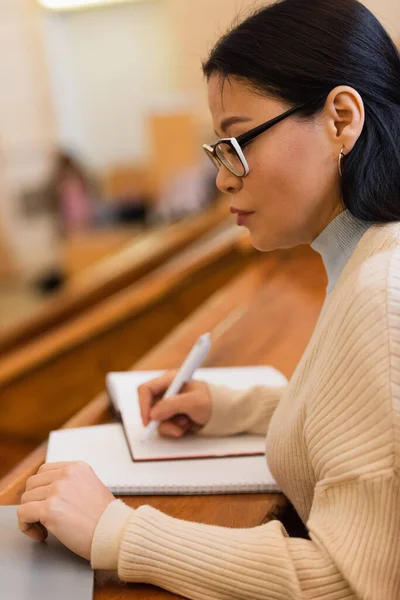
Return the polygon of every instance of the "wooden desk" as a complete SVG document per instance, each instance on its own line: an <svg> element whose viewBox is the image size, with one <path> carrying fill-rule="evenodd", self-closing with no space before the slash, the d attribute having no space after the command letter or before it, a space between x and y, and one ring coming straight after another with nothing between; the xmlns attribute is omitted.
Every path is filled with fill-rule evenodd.
<svg viewBox="0 0 400 600"><path fill-rule="evenodd" d="M45 334L86 310L137 281L161 265L228 218L228 203L223 197L205 212L185 219L173 225L159 227L140 235L116 254L87 269L71 281L59 292L44 301L39 309L30 317L1 333L0 338L0 357L19 348L35 338Z"/></svg>
<svg viewBox="0 0 400 600"><path fill-rule="evenodd" d="M3 240L3 233L0 229L0 283L8 282L15 278L18 272L16 265L12 257L11 253L6 244Z"/></svg>
<svg viewBox="0 0 400 600"><path fill-rule="evenodd" d="M177 368L182 361L196 338L205 331L219 328L220 336L215 343L207 361L207 366L256 365L272 364L290 378L303 353L313 330L324 298L326 277L319 257L306 248L290 253L277 253L273 261L265 261L248 270L216 294L144 358L135 364L136 369ZM256 495L153 497L128 497L124 499L131 507L138 507L145 502L175 517L222 526L237 527L254 527L267 521L281 510L285 503L283 496L273 494ZM179 597L151 586L139 585L122 585L108 574L97 573L94 600L174 599ZM18 504L27 478L36 472L45 459L46 443L41 446L0 482L0 504ZM64 426L75 427L103 423L111 420L106 394L102 394Z"/></svg>
<svg viewBox="0 0 400 600"><path fill-rule="evenodd" d="M108 371L128 368L177 326L217 289L221 288L247 265L264 257L251 248L247 232L229 223L218 228L185 250L136 284L106 300L65 325L53 331L0 361L0 435L7 434L23 444L30 440L32 449L47 437L50 430L57 428L86 404L103 388L105 376ZM4 473L0 463L0 476Z"/></svg>
<svg viewBox="0 0 400 600"><path fill-rule="evenodd" d="M79 277L79 275L101 262L120 253L126 247L134 244L144 236L140 226L123 227L95 228L70 234L64 239L62 246L62 265L67 278L70 280Z"/></svg>

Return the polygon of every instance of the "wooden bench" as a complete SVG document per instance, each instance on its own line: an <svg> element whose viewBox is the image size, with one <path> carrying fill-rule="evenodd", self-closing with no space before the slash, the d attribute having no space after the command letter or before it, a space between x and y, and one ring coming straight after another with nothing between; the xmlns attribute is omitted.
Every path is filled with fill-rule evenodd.
<svg viewBox="0 0 400 600"><path fill-rule="evenodd" d="M3 241L3 233L0 229L0 285L4 282L8 282L16 278L17 272L17 267L11 255L11 253L5 241Z"/></svg>
<svg viewBox="0 0 400 600"><path fill-rule="evenodd" d="M229 205L224 197L203 213L183 220L167 227L159 227L139 236L115 255L101 261L96 265L89 268L67 284L63 289L50 298L43 301L42 305L33 315L0 334L0 357L24 345L39 335L43 335L85 310L135 282L172 257L217 225L227 219Z"/></svg>
<svg viewBox="0 0 400 600"><path fill-rule="evenodd" d="M135 364L136 369L175 368L179 366L196 338L205 331L213 330L218 338L206 362L206 366L273 365L290 378L300 359L313 331L324 297L326 279L320 258L306 248L293 252L275 253L273 259L262 262L250 268L218 292L145 357ZM254 527L266 522L280 511L285 504L285 499L279 494L242 495L223 496L127 497L123 499L131 506L137 507L145 503L164 511L174 517L228 527ZM146 585L123 585L108 573L97 573L94 600L128 600L138 598L142 600L180 599L168 592ZM44 443L0 481L0 504L18 504L27 479L36 472L45 459L46 444ZM107 398L104 392L68 422L65 427L87 426L112 421Z"/></svg>
<svg viewBox="0 0 400 600"><path fill-rule="evenodd" d="M111 370L127 368L152 348L216 290L224 285L250 263L265 257L251 249L246 231L229 223L218 228L140 281L46 335L4 358L0 363L0 437L6 435L25 445L28 440L33 448L46 437L51 429L57 428L87 403L102 389L106 373Z"/></svg>
<svg viewBox="0 0 400 600"><path fill-rule="evenodd" d="M90 268L107 259L117 255L127 247L135 245L143 236L142 227L132 226L101 228L94 228L69 234L63 241L61 250L62 260L62 264L67 280L75 279L83 273L90 273Z"/></svg>

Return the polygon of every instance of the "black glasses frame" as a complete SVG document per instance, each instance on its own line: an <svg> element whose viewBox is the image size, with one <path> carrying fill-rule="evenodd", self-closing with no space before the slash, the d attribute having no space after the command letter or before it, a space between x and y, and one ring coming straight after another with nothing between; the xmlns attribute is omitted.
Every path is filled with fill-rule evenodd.
<svg viewBox="0 0 400 600"><path fill-rule="evenodd" d="M325 96L302 104L292 108L272 119L267 121L236 137L228 138L221 138L211 145L206 144L202 147L213 163L218 168L222 165L235 175L244 177L249 173L249 169L246 158L244 156L242 149L262 134L298 111L325 98ZM223 163L217 152L217 147L222 144L229 145L236 153L244 169L244 173L240 175L232 170L228 164Z"/></svg>

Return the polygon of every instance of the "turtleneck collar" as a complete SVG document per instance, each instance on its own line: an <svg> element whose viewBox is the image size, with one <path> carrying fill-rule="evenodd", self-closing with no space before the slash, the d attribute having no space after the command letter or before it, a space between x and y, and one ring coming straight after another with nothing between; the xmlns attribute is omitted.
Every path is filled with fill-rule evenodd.
<svg viewBox="0 0 400 600"><path fill-rule="evenodd" d="M311 247L321 255L328 275L328 279L327 296L331 293L345 266L365 232L368 230L372 223L362 221L356 218L346 209L330 223L312 243Z"/></svg>

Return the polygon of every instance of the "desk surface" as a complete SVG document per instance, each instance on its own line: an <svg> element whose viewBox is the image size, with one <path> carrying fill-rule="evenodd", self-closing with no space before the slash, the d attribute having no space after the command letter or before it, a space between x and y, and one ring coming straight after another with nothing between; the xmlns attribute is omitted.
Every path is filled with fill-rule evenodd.
<svg viewBox="0 0 400 600"><path fill-rule="evenodd" d="M208 329L219 333L205 366L263 365L271 364L290 378L302 355L312 333L322 305L326 284L326 277L319 257L307 249L301 248L289 253L277 253L276 258L251 268L213 297L151 352L134 366L138 369L173 368L179 366L197 336ZM282 496L275 494L256 495L152 497L130 497L124 499L131 507L137 507L145 502L175 517L222 526L237 527L252 527L262 524L283 507L285 502ZM106 573L97 573L94 600L172 599L178 597L150 586L140 585L123 585ZM46 445L43 444L0 482L0 504L15 504L19 502L27 478L36 471L45 458ZM102 423L111 420L106 395L102 394L67 423L66 428Z"/></svg>

